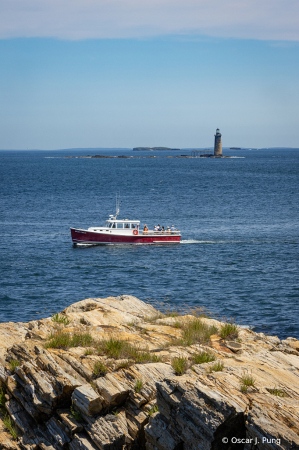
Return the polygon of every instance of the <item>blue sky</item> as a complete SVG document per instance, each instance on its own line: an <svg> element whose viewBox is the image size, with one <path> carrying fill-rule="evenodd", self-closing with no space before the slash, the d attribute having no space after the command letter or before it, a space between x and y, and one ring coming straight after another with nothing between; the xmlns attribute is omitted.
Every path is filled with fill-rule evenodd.
<svg viewBox="0 0 299 450"><path fill-rule="evenodd" d="M259 147L282 146L299 147L298 133L299 101L299 38L292 13L285 17L278 9L283 4L278 0L271 0L272 29L267 22L266 16L268 1L262 0L261 16L238 12L228 17L215 17L215 10L205 10L205 25L196 27L197 2L185 0L184 8L179 0L173 2L172 7L164 0L164 13L177 6L172 16L172 28L167 21L164 30L161 10L153 11L156 1L152 6L150 18L131 1L126 3L135 13L131 21L125 23L111 11L105 11L105 25L101 22L104 0L86 2L92 8L82 15L82 1L73 1L78 8L66 17L59 5L68 6L68 0L61 0L48 11L38 9L35 1L23 0L23 10L18 23L13 7L18 7L18 0L4 0L0 0L0 6L6 14L0 39L0 149L52 149L76 147L123 147L146 146L203 147L213 145L213 136L217 127L221 129L224 146ZM177 13L181 18L185 10L187 18L175 21ZM218 1L211 0L215 9ZM28 19L25 28L22 18ZM249 8L250 0L243 0ZM252 8L257 2L251 1Z"/></svg>

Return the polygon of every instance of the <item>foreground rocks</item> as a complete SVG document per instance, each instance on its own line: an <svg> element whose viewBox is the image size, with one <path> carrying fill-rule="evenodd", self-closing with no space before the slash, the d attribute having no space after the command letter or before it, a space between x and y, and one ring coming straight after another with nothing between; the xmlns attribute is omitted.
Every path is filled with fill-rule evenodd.
<svg viewBox="0 0 299 450"><path fill-rule="evenodd" d="M0 379L1 385L0 404L0 449L53 450L144 449L151 450L294 449L299 449L299 340L290 338L284 341L240 328L238 339L231 336L221 340L220 333L223 324L213 319L201 318L200 322L215 329L209 340L182 345L182 325L194 321L194 316L166 317L151 306L131 296L101 299L87 299L70 306L54 321L49 318L27 323L0 324ZM89 337L71 345L60 345L56 348L48 347L50 334L56 335ZM129 353L117 353L117 345L124 340L138 350L135 358ZM195 364L194 356L207 351L215 356L215 361ZM104 352L100 343L112 339L115 345L114 351ZM183 374L179 375L173 361L179 358L184 362ZM11 427L18 435L12 438Z"/></svg>

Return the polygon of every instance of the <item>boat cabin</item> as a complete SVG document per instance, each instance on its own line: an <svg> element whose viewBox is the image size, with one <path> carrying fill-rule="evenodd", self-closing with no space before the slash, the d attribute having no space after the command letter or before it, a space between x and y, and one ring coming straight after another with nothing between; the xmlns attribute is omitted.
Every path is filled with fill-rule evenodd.
<svg viewBox="0 0 299 450"><path fill-rule="evenodd" d="M110 219L106 221L107 225L108 228L127 229L135 229L139 228L140 221L132 221L127 219L121 220Z"/></svg>

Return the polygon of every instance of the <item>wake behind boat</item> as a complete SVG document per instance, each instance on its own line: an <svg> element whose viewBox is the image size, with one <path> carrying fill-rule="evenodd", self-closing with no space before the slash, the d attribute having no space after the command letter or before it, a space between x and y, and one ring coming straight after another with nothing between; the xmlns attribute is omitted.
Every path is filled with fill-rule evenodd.
<svg viewBox="0 0 299 450"><path fill-rule="evenodd" d="M118 220L117 217L119 213L119 206L118 204L115 216L110 215L104 227L89 227L88 229L72 228L71 226L71 236L74 244L95 244L99 245L112 244L149 244L180 243L181 235L178 230L168 228L166 231L149 230L146 225L140 231L140 221L126 219Z"/></svg>

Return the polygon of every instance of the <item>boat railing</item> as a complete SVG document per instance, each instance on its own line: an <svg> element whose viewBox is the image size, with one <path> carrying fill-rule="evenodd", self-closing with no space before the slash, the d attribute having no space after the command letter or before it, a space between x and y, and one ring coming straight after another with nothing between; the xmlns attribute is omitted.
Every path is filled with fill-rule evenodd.
<svg viewBox="0 0 299 450"><path fill-rule="evenodd" d="M168 235L175 235L180 234L180 232L179 230L171 231L157 231L151 230L145 231L141 229L140 231L139 229L139 234L150 235L163 235L161 236Z"/></svg>

